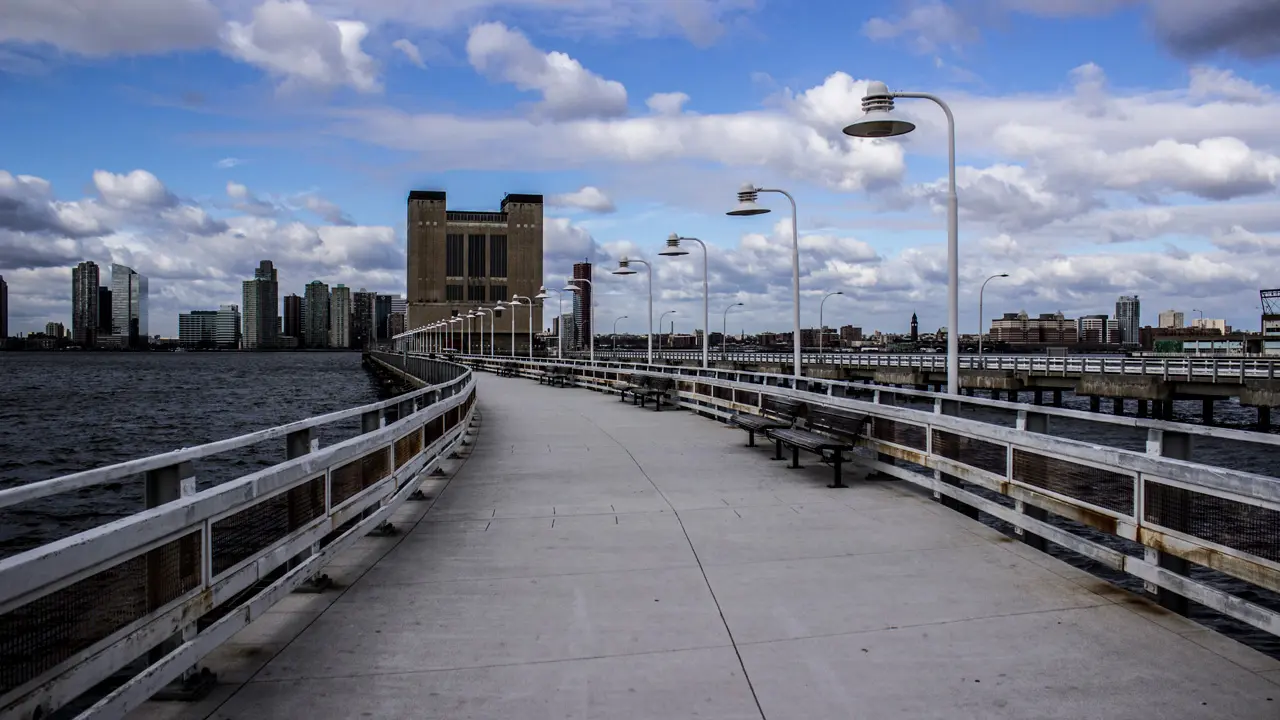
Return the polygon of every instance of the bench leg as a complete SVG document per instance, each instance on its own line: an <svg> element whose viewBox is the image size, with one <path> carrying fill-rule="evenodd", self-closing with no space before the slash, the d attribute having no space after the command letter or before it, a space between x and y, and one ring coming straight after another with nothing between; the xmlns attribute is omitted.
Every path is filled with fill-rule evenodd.
<svg viewBox="0 0 1280 720"><path fill-rule="evenodd" d="M661 395L655 395L654 399L655 401L655 412L660 412L662 404L662 400L663 396Z"/></svg>
<svg viewBox="0 0 1280 720"><path fill-rule="evenodd" d="M790 469L804 469L799 463L799 450L798 446L792 446L792 457L791 464L787 466Z"/></svg>
<svg viewBox="0 0 1280 720"><path fill-rule="evenodd" d="M749 429L748 432L749 437L749 441L746 447L755 447L754 430Z"/></svg>
<svg viewBox="0 0 1280 720"><path fill-rule="evenodd" d="M830 488L844 488L848 487L842 482L842 473L843 451L837 451L833 460L834 483L828 486Z"/></svg>
<svg viewBox="0 0 1280 720"><path fill-rule="evenodd" d="M775 455L771 460L784 460L782 453L783 446L781 440L775 440Z"/></svg>

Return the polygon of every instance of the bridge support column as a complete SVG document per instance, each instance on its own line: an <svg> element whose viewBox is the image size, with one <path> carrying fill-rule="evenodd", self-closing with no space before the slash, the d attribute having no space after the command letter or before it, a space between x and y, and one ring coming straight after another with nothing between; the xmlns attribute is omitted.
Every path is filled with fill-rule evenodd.
<svg viewBox="0 0 1280 720"><path fill-rule="evenodd" d="M1191 436L1185 433L1171 432L1155 429L1148 429L1147 454L1182 460L1190 460L1192 455ZM1172 494L1173 508L1165 508L1165 513L1172 517L1162 517L1162 524L1172 528L1187 528L1189 520L1189 491L1179 488L1169 488L1166 492ZM1152 547L1144 547L1144 558L1147 562L1174 573L1186 576L1190 570L1188 561ZM1148 583L1145 590L1155 595L1156 601L1160 606L1182 615L1188 614L1188 598ZM1173 401L1162 401L1168 406Z"/></svg>
<svg viewBox="0 0 1280 720"><path fill-rule="evenodd" d="M1268 406L1259 406L1256 408L1257 412L1257 429L1263 431L1269 430L1271 425L1271 408Z"/></svg>
<svg viewBox="0 0 1280 720"><path fill-rule="evenodd" d="M294 459L306 455L319 449L319 440L315 438L313 429L308 428L290 433L286 436L286 459ZM318 593L332 586L332 581L326 574L318 573L310 578L294 590L300 593ZM289 569L295 567L310 554L318 553L321 548L320 543L313 543L310 548L288 562Z"/></svg>
<svg viewBox="0 0 1280 720"><path fill-rule="evenodd" d="M1038 406L1043 404L1043 391L1039 389L1033 390L1033 403Z"/></svg>
<svg viewBox="0 0 1280 720"><path fill-rule="evenodd" d="M193 464L189 461L149 471L145 474L144 495L146 508L154 508L196 493L196 478ZM216 676L208 670L193 666L184 670L180 676L153 697L158 700L177 700L194 701L205 697L216 683ZM174 578L166 575L166 571L171 574L177 569L166 565L158 553L147 553L146 569L148 602L156 607L160 606L167 588L172 586ZM148 652L149 661L154 664L182 644L196 638L198 627L192 621ZM192 557L200 553L197 541Z"/></svg>
<svg viewBox="0 0 1280 720"><path fill-rule="evenodd" d="M1137 417L1142 418L1147 418L1149 414L1149 401L1144 399L1138 400L1137 413Z"/></svg>
<svg viewBox="0 0 1280 720"><path fill-rule="evenodd" d="M1112 399L1112 406L1113 414L1119 416L1124 415L1124 399L1118 397Z"/></svg>
<svg viewBox="0 0 1280 720"><path fill-rule="evenodd" d="M1214 398L1202 398L1202 411L1201 416L1203 425L1209 426L1214 424Z"/></svg>
<svg viewBox="0 0 1280 720"><path fill-rule="evenodd" d="M1101 408L1101 396L1090 396L1090 411L1095 413L1100 412Z"/></svg>
<svg viewBox="0 0 1280 720"><path fill-rule="evenodd" d="M1049 430L1049 415L1019 410L1017 418L1017 429L1032 432L1046 434ZM1045 538L1019 528L1015 528L1015 535L1020 536L1025 544L1041 552L1045 552L1047 545ZM1030 518L1046 522L1049 513L1043 508L1025 504L1022 500L1016 500L1016 509L1023 514Z"/></svg>
<svg viewBox="0 0 1280 720"><path fill-rule="evenodd" d="M1052 403L1054 407L1062 407L1062 389L1054 389L1052 396Z"/></svg>
<svg viewBox="0 0 1280 720"><path fill-rule="evenodd" d="M975 520L979 519L979 512L977 508L968 505L958 500L945 495L939 495L937 499L945 506ZM935 413L956 416L960 415L960 404L953 400L945 400L940 398L935 401ZM959 488L963 487L962 481L957 477L934 470L935 478L942 483Z"/></svg>
<svg viewBox="0 0 1280 720"><path fill-rule="evenodd" d="M380 428L380 419L378 411L368 411L361 414L361 434L372 432Z"/></svg>

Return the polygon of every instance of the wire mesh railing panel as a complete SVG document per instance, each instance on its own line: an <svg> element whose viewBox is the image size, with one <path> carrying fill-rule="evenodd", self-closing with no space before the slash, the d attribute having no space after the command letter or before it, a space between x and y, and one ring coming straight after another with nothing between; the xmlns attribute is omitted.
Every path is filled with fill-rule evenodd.
<svg viewBox="0 0 1280 720"><path fill-rule="evenodd" d="M1014 480L1130 516L1134 515L1134 479L1128 475L1023 450L1015 449L1013 453L1014 463L1012 476Z"/></svg>
<svg viewBox="0 0 1280 720"><path fill-rule="evenodd" d="M1007 472L1007 448L1003 445L937 429L932 430L932 452L937 455L1004 477Z"/></svg>
<svg viewBox="0 0 1280 720"><path fill-rule="evenodd" d="M218 575L245 559L252 556L325 513L324 476L320 475L300 485L217 521L212 524L211 546L213 575Z"/></svg>
<svg viewBox="0 0 1280 720"><path fill-rule="evenodd" d="M927 438L925 426L889 419L875 417L872 421L872 437L878 440L889 442L923 451L927 449Z"/></svg>
<svg viewBox="0 0 1280 720"><path fill-rule="evenodd" d="M1144 520L1179 532L1280 563L1280 511L1202 493L1149 480L1144 480Z"/></svg>
<svg viewBox="0 0 1280 720"><path fill-rule="evenodd" d="M196 531L94 574L12 610L0 616L0 696L19 687L199 586L201 582L201 533Z"/></svg>

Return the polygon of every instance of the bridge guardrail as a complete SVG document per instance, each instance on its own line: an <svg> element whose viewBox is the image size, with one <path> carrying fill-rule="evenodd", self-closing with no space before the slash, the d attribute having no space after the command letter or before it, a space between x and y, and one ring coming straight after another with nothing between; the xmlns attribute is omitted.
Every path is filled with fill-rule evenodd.
<svg viewBox="0 0 1280 720"><path fill-rule="evenodd" d="M468 368L417 357L412 366L426 376L451 379L390 400L220 442L79 474L45 483L36 493L9 492L4 505L144 473L152 508L0 561L0 717L45 717L150 651L150 665L79 716L121 716L176 678L189 678L197 661L312 576L336 554L383 521L416 489L418 474L432 470L464 435L474 409L475 381ZM282 436L289 438L289 461L195 493L190 459ZM311 427L355 414L366 418L362 434L323 449L305 441ZM217 618L203 628L196 622L206 616ZM375 353L382 362L395 360Z"/></svg>
<svg viewBox="0 0 1280 720"><path fill-rule="evenodd" d="M570 365L578 385L612 393L617 379L635 372L676 378L680 405L720 419L738 411L759 411L765 395L869 413L873 417L870 431L860 444L876 455L866 463L875 471L923 486L939 498L985 512L1012 525L1019 534L1042 546L1045 539L1138 579L1172 605L1184 597L1270 633L1280 635L1280 613L1187 576L1189 561L1280 594L1280 479L1194 463L1187 458L1191 425L1159 421L1137 421L1148 425L1147 453L1137 452L1047 435L1053 414L1090 415L1057 409L1004 403L1018 413L1017 427L1011 428L956 415L956 406L970 398L936 395L932 412L889 404L897 389L876 388L870 401L841 396L833 391L852 384L813 379L801 380L798 390L789 376L611 363L516 359L528 375L549 365ZM1138 557L1045 521L1049 513L1136 544L1143 553ZM470 357L473 366L488 369L511 359ZM1274 446L1273 437L1238 432L1247 441L1255 439ZM983 495L964 488L967 483L987 490Z"/></svg>

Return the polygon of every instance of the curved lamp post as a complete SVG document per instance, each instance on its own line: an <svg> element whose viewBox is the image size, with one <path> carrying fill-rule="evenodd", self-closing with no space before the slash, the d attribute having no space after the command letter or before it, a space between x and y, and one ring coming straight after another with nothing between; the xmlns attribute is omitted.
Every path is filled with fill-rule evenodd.
<svg viewBox="0 0 1280 720"><path fill-rule="evenodd" d="M983 326L985 319L983 308L983 297L986 284L993 279L1010 277L1006 272L989 276L982 284L980 288L979 302L978 350L977 355L981 358L983 351L983 337L984 333ZM1105 326L1103 330L1105 336Z"/></svg>
<svg viewBox="0 0 1280 720"><path fill-rule="evenodd" d="M589 359L594 364L594 337L595 333L594 318L594 298L587 310L589 314L588 324L590 325L589 342ZM580 292L583 288L569 283L584 282L593 287L592 281L585 278L576 278L572 280L566 279L566 286L562 289L566 292Z"/></svg>
<svg viewBox="0 0 1280 720"><path fill-rule="evenodd" d="M532 316L534 304L534 298L527 296L517 295L513 295L513 302L517 299L528 301L520 304L528 306L528 331L529 335L528 344L528 357L532 360ZM513 325L514 323L514 315L513 317Z"/></svg>
<svg viewBox="0 0 1280 720"><path fill-rule="evenodd" d="M624 315L615 319L613 327L613 349L615 356L616 361L617 345L617 322L623 319L628 319L629 316Z"/></svg>
<svg viewBox="0 0 1280 720"><path fill-rule="evenodd" d="M852 137L871 138L892 137L909 133L915 129L915 123L898 116L894 111L894 98L912 98L931 100L943 109L948 124L948 287L947 390L948 394L957 394L959 390L958 273L958 202L956 190L955 127L954 117L950 108L942 99L928 93L906 92L891 92L883 82L869 82L862 104L864 115L842 130Z"/></svg>
<svg viewBox="0 0 1280 720"><path fill-rule="evenodd" d="M704 334L702 351L702 366L705 370L709 365L709 324L708 309L709 301L708 278L708 251L705 243L699 239L690 237L683 237L672 232L667 239L667 247L658 254L670 257L688 255L688 251L680 247L680 243L685 240L697 243L701 247L704 261L703 268L704 320L703 324Z"/></svg>
<svg viewBox="0 0 1280 720"><path fill-rule="evenodd" d="M540 292L532 298L530 302L529 319L529 356L531 360L533 356L532 353L533 346L532 325L533 301L540 301L539 304L545 307L545 300L550 297L545 288L540 288Z"/></svg>
<svg viewBox="0 0 1280 720"><path fill-rule="evenodd" d="M745 304L741 302L736 302L725 308L722 320L722 360L727 359L727 354L726 350L727 344L727 313L734 307L742 306Z"/></svg>
<svg viewBox="0 0 1280 720"><path fill-rule="evenodd" d="M476 315L479 319L480 351L481 356L485 356L484 333L484 325L486 316L490 318L490 324L492 325L493 319L491 315L491 311L486 308L478 307L475 311Z"/></svg>
<svg viewBox="0 0 1280 720"><path fill-rule="evenodd" d="M738 193L738 205L726 214L732 216L751 216L771 212L768 208L761 207L756 202L758 193L763 192L779 193L787 197L792 206L792 241L793 287L793 374L798 379L802 374L800 307L799 255L798 246L797 209L794 198L785 190L760 188L748 183L742 186Z"/></svg>
<svg viewBox="0 0 1280 720"><path fill-rule="evenodd" d="M658 326L659 334L659 338L661 337L662 327L662 322L666 315L678 313L674 310L670 310L665 312L660 315ZM669 348L673 349L674 337L669 344ZM661 350L661 344L659 341L659 347ZM672 331L672 336L674 336L674 331Z"/></svg>
<svg viewBox="0 0 1280 720"><path fill-rule="evenodd" d="M611 272L616 275L629 275L636 274L636 270L630 267L632 263L642 264L646 269L648 278L648 326L647 361L648 365L653 365L653 323L652 319L653 287L653 273L651 264L645 260L633 259L623 256L619 261L619 267Z"/></svg>
<svg viewBox="0 0 1280 720"><path fill-rule="evenodd" d="M826 300L832 296L837 295L843 295L843 291L835 291L825 295L820 303L820 318L818 331L819 333L819 340L818 347L820 362L822 358L823 341L825 333L825 327L823 317L823 311Z"/></svg>
<svg viewBox="0 0 1280 720"><path fill-rule="evenodd" d="M497 312L502 311L505 307L505 303L499 300L491 310L492 320L490 324L490 342L491 356L497 358L496 336Z"/></svg>
<svg viewBox="0 0 1280 720"><path fill-rule="evenodd" d="M558 289L542 286L538 297L548 297L547 292L556 292L558 300L558 312L556 320L557 336L557 360L562 359L563 347L562 339L563 333L563 314L562 310L563 292Z"/></svg>
<svg viewBox="0 0 1280 720"><path fill-rule="evenodd" d="M513 359L516 355L515 349L516 345L515 325L516 319L515 308L522 305L519 295L514 295L508 304L511 309L511 356Z"/></svg>

